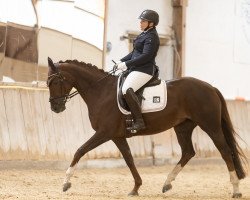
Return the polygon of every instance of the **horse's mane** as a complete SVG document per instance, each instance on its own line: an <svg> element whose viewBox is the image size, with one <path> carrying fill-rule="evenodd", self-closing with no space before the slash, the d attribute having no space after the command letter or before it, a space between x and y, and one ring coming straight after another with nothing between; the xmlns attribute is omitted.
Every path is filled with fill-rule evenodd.
<svg viewBox="0 0 250 200"><path fill-rule="evenodd" d="M65 61L59 61L59 63L65 63L74 64L78 66L84 68L82 67L87 68L88 68L88 69L97 71L103 73L107 74L109 72L105 72L103 69L99 69L97 66L93 65L90 63L81 62L77 60L67 60Z"/></svg>

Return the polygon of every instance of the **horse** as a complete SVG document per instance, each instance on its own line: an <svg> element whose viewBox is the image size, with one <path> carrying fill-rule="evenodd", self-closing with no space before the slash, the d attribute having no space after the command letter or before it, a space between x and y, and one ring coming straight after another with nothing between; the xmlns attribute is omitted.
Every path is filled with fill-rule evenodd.
<svg viewBox="0 0 250 200"><path fill-rule="evenodd" d="M246 168L245 163L246 157L237 142L236 137L238 135L234 130L228 111L225 100L221 93L218 89L203 81L191 77L187 77L166 81L166 85L168 102L166 106L163 110L155 112L143 113L143 117L145 121L147 128L131 135L126 133L125 115L119 109L117 103L117 90L118 76L104 71L89 63L80 62L76 60L61 61L56 64L48 57L48 64L49 68L48 72L47 85L49 88L51 110L58 114L66 109L65 105L68 99L74 96L71 92L72 88L75 88L87 105L89 113L89 118L92 126L95 131L94 135L86 142L78 148L68 169L63 184L63 192L67 191L71 186L70 178L72 177L79 161L87 152L108 141L112 140L118 148L131 172L134 179L134 186L132 190L128 195L134 196L139 195L138 190L142 184L142 180L137 170L128 144L126 139L133 136L157 134L173 127L176 133L177 139L180 146L182 154L180 159L174 168L168 175L162 189L163 194L172 188L172 182L191 158L195 156L195 153L191 138L194 128L198 126L207 133L220 153L227 166L233 190L232 198L240 198L242 195L239 189L239 183L246 175Z"/></svg>

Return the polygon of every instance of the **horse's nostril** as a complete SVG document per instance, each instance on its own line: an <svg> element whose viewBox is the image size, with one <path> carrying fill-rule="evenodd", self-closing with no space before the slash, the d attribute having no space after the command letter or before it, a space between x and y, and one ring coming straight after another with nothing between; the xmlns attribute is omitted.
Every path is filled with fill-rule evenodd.
<svg viewBox="0 0 250 200"><path fill-rule="evenodd" d="M51 110L54 112L58 113L58 109L54 108L56 107L51 107Z"/></svg>
<svg viewBox="0 0 250 200"><path fill-rule="evenodd" d="M65 105L51 105L51 110L56 113L59 113L65 110L66 109Z"/></svg>

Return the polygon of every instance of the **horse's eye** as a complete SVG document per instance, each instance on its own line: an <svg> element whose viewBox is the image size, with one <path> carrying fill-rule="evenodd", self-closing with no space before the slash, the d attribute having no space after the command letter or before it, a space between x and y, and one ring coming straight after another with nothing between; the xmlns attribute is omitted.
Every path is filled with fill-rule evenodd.
<svg viewBox="0 0 250 200"><path fill-rule="evenodd" d="M59 81L55 80L57 81L53 81L52 84L54 85L58 85L59 83Z"/></svg>

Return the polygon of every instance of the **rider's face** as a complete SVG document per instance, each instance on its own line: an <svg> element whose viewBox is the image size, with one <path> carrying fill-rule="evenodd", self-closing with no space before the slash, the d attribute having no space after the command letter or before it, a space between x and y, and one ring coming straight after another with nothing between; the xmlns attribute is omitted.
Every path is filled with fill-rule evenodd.
<svg viewBox="0 0 250 200"><path fill-rule="evenodd" d="M141 20L140 23L140 27L142 31L146 30L144 29L147 28L149 22L145 20Z"/></svg>
<svg viewBox="0 0 250 200"><path fill-rule="evenodd" d="M140 27L143 32L147 27L149 25L150 28L151 26L152 28L153 24L152 22L148 23L150 22L142 19L140 22Z"/></svg>

